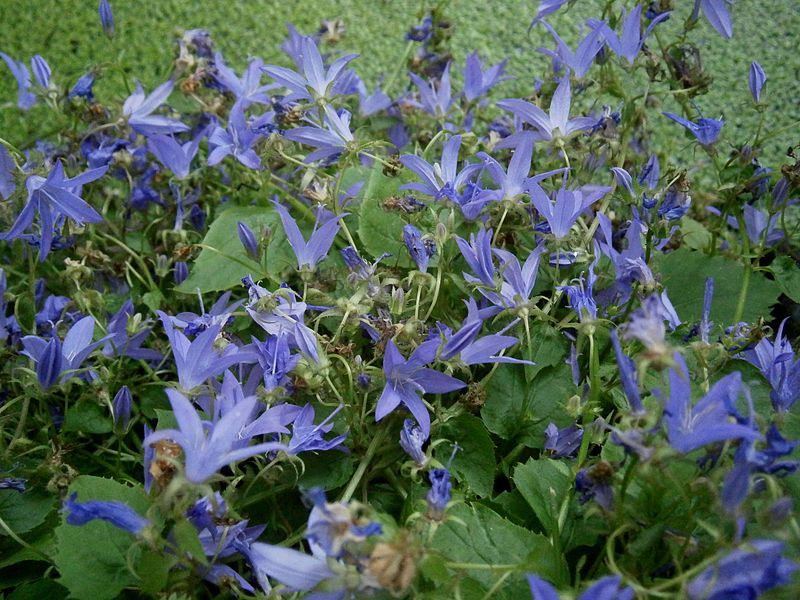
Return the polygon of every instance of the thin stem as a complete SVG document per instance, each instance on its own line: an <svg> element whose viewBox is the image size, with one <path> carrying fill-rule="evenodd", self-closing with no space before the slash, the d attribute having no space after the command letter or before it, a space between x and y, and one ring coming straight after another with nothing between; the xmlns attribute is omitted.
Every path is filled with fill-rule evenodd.
<svg viewBox="0 0 800 600"><path fill-rule="evenodd" d="M377 433L370 443L365 454L352 477L347 487L340 498L340 501L345 502L349 501L352 497L357 487L360 483L386 434L387 428L383 427Z"/></svg>

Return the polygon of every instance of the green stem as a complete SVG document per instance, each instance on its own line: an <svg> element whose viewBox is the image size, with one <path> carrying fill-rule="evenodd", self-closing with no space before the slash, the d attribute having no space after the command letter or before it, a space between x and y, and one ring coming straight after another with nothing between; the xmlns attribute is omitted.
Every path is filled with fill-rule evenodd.
<svg viewBox="0 0 800 600"><path fill-rule="evenodd" d="M360 483L386 434L387 427L380 429L370 443L365 454L352 477L347 487L340 498L340 501L345 502L349 501L352 497L357 487Z"/></svg>
<svg viewBox="0 0 800 600"><path fill-rule="evenodd" d="M742 240L744 264L744 272L741 286L733 321L733 323L737 323L741 321L743 315L748 293L749 286L752 267L750 255L750 243L743 217L740 214L737 219L739 224L739 229Z"/></svg>

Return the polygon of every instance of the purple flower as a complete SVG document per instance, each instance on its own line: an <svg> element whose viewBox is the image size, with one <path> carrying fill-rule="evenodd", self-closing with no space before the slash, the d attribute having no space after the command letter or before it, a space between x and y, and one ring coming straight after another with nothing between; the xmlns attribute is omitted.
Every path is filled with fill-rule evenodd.
<svg viewBox="0 0 800 600"><path fill-rule="evenodd" d="M431 519L439 521L443 519L444 513L451 498L451 491L450 474L447 469L432 469L429 474L429 479L431 483L431 488L426 497L428 508L428 515Z"/></svg>
<svg viewBox="0 0 800 600"><path fill-rule="evenodd" d="M254 144L258 141L260 136L249 127L246 121L242 103L238 102L233 106L229 115L227 128L216 126L209 136L209 148L208 165L214 166L223 160L226 156L231 155L242 164L250 169L257 170L261 169L261 160L253 149Z"/></svg>
<svg viewBox="0 0 800 600"><path fill-rule="evenodd" d="M623 339L628 340L635 339L639 341L653 354L663 354L666 350L666 344L665 340L666 330L664 323L667 319L674 330L680 323L675 314L671 304L667 305L664 299L668 302L666 291L661 296L653 294L644 299L640 308L632 313L624 328Z"/></svg>
<svg viewBox="0 0 800 600"><path fill-rule="evenodd" d="M634 590L629 587L621 588L621 576L614 576L607 576L594 583L578 596L577 600L634 600ZM551 584L536 575L528 574L528 580L533 600L559 600L558 592Z"/></svg>
<svg viewBox="0 0 800 600"><path fill-rule="evenodd" d="M542 253L546 250L542 243L532 250L522 266L516 256L507 250L495 249L494 254L500 258L500 269L503 279L499 295L480 289L481 293L493 304L507 308L517 308L524 307L530 299L538 274L538 269Z"/></svg>
<svg viewBox="0 0 800 600"><path fill-rule="evenodd" d="M81 503L77 501L77 491L65 500L63 510L66 514L66 523L71 525L80 526L96 519L100 519L138 536L146 527L150 526L150 521L140 515L133 509L125 503L116 501L89 501Z"/></svg>
<svg viewBox="0 0 800 600"><path fill-rule="evenodd" d="M316 43L311 37L303 37L299 45L302 74L287 68L271 65L267 65L261 68L278 83L290 91L284 100L288 101L308 100L314 102L323 99L330 99L334 85L342 74L344 69L348 63L358 56L354 54L346 55L333 62L330 67L326 70Z"/></svg>
<svg viewBox="0 0 800 600"><path fill-rule="evenodd" d="M334 576L324 557L309 555L294 549L258 542L251 544L247 552L247 556L255 575L263 589L268 592L272 589L266 577L273 578L291 590L304 591L310 591L322 582Z"/></svg>
<svg viewBox="0 0 800 600"><path fill-rule="evenodd" d="M400 446L415 462L419 468L424 467L428 460L423 448L426 438L418 425L412 419L405 419L400 434Z"/></svg>
<svg viewBox="0 0 800 600"><path fill-rule="evenodd" d="M291 383L288 374L295 368L301 356L298 354L292 355L290 351L287 333L269 336L263 343L253 337L253 345L256 352L259 365L263 373L263 380L266 391L271 392L280 387L289 390Z"/></svg>
<svg viewBox="0 0 800 600"><path fill-rule="evenodd" d="M167 100L173 89L174 82L170 80L160 85L150 94L146 96L140 82L137 81L135 92L127 98L123 106L123 114L128 118L128 122L133 130L145 136L156 134L164 134L184 132L190 130L189 126L175 119L151 114Z"/></svg>
<svg viewBox="0 0 800 600"><path fill-rule="evenodd" d="M585 286L583 276L578 279L574 285L566 286L557 286L557 289L566 293L569 300L570 307L576 314L580 322L593 321L597 319L597 306L593 294L593 288L597 278L594 272L596 261L590 266L587 280Z"/></svg>
<svg viewBox="0 0 800 600"><path fill-rule="evenodd" d="M716 142L724 124L723 120L711 119L702 117L696 122L690 121L679 116L673 113L664 112L663 115L682 125L704 146L712 144Z"/></svg>
<svg viewBox="0 0 800 600"><path fill-rule="evenodd" d="M430 239L423 240L421 232L414 225L408 224L404 228L403 233L404 241L411 257L417 265L420 272L426 273L430 258L436 253L436 246L434 241Z"/></svg>
<svg viewBox="0 0 800 600"><path fill-rule="evenodd" d="M100 0L99 6L98 10L103 31L108 37L112 37L114 35L115 29L114 19L112 10L108 0Z"/></svg>
<svg viewBox="0 0 800 600"><path fill-rule="evenodd" d="M114 422L122 431L126 431L130 422L132 402L131 392L128 386L124 385L116 393L112 402L112 415Z"/></svg>
<svg viewBox="0 0 800 600"><path fill-rule="evenodd" d="M237 224L237 232L239 239L249 256L255 260L259 260L259 255L258 242L253 231L248 225L240 221Z"/></svg>
<svg viewBox="0 0 800 600"><path fill-rule="evenodd" d="M755 103L760 103L762 90L768 78L763 68L759 63L755 61L751 63L749 71L749 86L751 94Z"/></svg>
<svg viewBox="0 0 800 600"><path fill-rule="evenodd" d="M583 436L583 430L574 424L564 428L558 428L555 423L551 422L545 430L545 438L544 449L550 456L555 458L572 457L576 454L581 444Z"/></svg>
<svg viewBox="0 0 800 600"><path fill-rule="evenodd" d="M785 319L779 327L773 342L763 337L754 348L746 351L738 357L756 366L767 380L772 388L771 398L774 409L783 413L787 412L800 397L800 359L795 360L795 355L791 343L782 335L786 321Z"/></svg>
<svg viewBox="0 0 800 600"><path fill-rule="evenodd" d="M467 302L468 314L460 329L454 333L447 327L440 324L439 329L444 337L441 347L439 358L444 361L459 357L462 362L467 365L495 363L534 364L528 361L497 355L502 351L520 343L516 337L497 334L492 334L478 338L484 319L497 314L502 308L494 306L480 311L472 297Z"/></svg>
<svg viewBox="0 0 800 600"><path fill-rule="evenodd" d="M492 230L480 229L477 234L470 234L469 242L458 236L454 236L458 246L466 262L476 277L463 273L466 281L478 282L492 289L496 288L495 273L491 243L493 234Z"/></svg>
<svg viewBox="0 0 800 600"><path fill-rule="evenodd" d="M10 489L22 493L26 492L26 486L27 480L22 478L10 477L5 477L0 479L0 490L6 489Z"/></svg>
<svg viewBox="0 0 800 600"><path fill-rule="evenodd" d="M756 598L768 590L791 583L793 573L799 569L795 562L783 557L784 543L772 540L751 540L740 548L732 551L714 565L708 568L690 582L687 587L688 597L692 600L723 600L727 598Z"/></svg>
<svg viewBox="0 0 800 600"><path fill-rule="evenodd" d="M327 502L324 491L318 487L308 491L308 497L313 500L314 506L309 514L306 537L314 553L318 556L322 554L329 557L338 558L342 556L348 543L358 543L373 535L379 535L382 531L381 524L360 517L358 505L341 502L331 503Z"/></svg>
<svg viewBox="0 0 800 600"><path fill-rule="evenodd" d="M103 222L102 216L84 200L80 196L82 185L97 180L105 174L107 167L92 169L71 178L66 178L62 163L58 160L46 178L36 175L29 176L26 181L28 200L9 231L1 235L0 239L11 240L21 238L25 230L33 224L34 212L38 210L40 218L41 243L39 254L40 261L44 261L51 249L56 231L56 224L60 220L68 217L78 224Z"/></svg>
<svg viewBox="0 0 800 600"><path fill-rule="evenodd" d="M669 18L671 11L663 12L653 19L645 31L644 35L641 34L641 18L642 6L638 4L630 13L626 14L624 9L621 17L622 23L622 30L620 35L611 29L606 22L592 19L589 22L590 26L600 30L606 42L615 54L625 59L632 65L654 27L660 22Z"/></svg>
<svg viewBox="0 0 800 600"><path fill-rule="evenodd" d="M610 334L611 339L614 349L620 374L620 378L624 393L628 400L631 409L634 414L643 414L646 412L642 403L639 390L634 361L624 354L621 347L616 330L612 330Z"/></svg>
<svg viewBox="0 0 800 600"><path fill-rule="evenodd" d="M531 27L541 20L545 17L558 11L568 0L540 0L538 6L536 15L531 23Z"/></svg>
<svg viewBox="0 0 800 600"><path fill-rule="evenodd" d="M17 185L14 176L17 168L16 163L4 145L0 144L0 196L3 200L7 200L16 189Z"/></svg>
<svg viewBox="0 0 800 600"><path fill-rule="evenodd" d="M95 324L94 317L86 316L76 322L67 333L62 344L58 337L54 335L50 340L35 336L26 336L21 340L25 349L22 353L36 362L37 377L42 388L46 389L58 382L62 382L74 377L84 361L96 348L113 336L107 335L96 342L92 342Z"/></svg>
<svg viewBox="0 0 800 600"><path fill-rule="evenodd" d="M325 440L324 435L330 432L333 427L332 419L344 406L340 405L333 411L318 425L314 425L315 411L311 404L306 404L295 419L292 425L292 435L288 445L287 453L291 455L297 455L302 452L313 451L324 451L335 449L347 451L347 448L338 448L347 437L347 433Z"/></svg>
<svg viewBox="0 0 800 600"><path fill-rule="evenodd" d="M449 73L451 64L450 62L445 67L437 86L433 81L426 81L414 73L409 73L409 76L418 89L420 97L420 102L412 101L409 103L419 108L430 114L437 119L446 119L454 102L454 98L452 97L450 77Z"/></svg>
<svg viewBox="0 0 800 600"><path fill-rule="evenodd" d="M421 178L423 183L417 182L403 185L399 189L410 189L418 191L433 197L438 200L446 198L457 203L457 194L475 172L482 167L478 164L467 165L458 173L458 155L462 139L460 134L449 138L443 147L440 163L430 164L419 156L406 154L400 157L401 163Z"/></svg>
<svg viewBox="0 0 800 600"><path fill-rule="evenodd" d="M161 440L172 440L183 449L185 461L185 475L189 481L199 484L205 482L224 467L256 455L287 450L285 445L275 442L262 443L251 446L247 446L252 438L242 434L245 428L250 424L258 401L255 396L245 397L214 423L201 420L195 409L187 398L175 390L169 389L167 392L179 429L160 430L152 433L144 439L143 444L147 446Z"/></svg>
<svg viewBox="0 0 800 600"><path fill-rule="evenodd" d="M479 98L487 94L489 90L501 82L510 78L510 76L504 74L507 59L499 62L484 70L480 58L476 52L472 52L467 56L463 73L464 77L463 94L465 99L469 102L473 102Z"/></svg>
<svg viewBox="0 0 800 600"><path fill-rule="evenodd" d="M359 97L359 115L362 117L367 117L380 112L392 106L393 100L388 96L377 86L372 94L369 94L367 89L363 81L359 79L357 85L357 89Z"/></svg>
<svg viewBox="0 0 800 600"><path fill-rule="evenodd" d="M742 390L741 374L737 372L729 374L716 382L709 392L695 405L691 405L691 387L685 361L679 353L675 353L674 358L679 370L669 369L670 393L664 404L664 419L666 423L669 442L678 452L687 453L709 444L733 439L752 440L761 439L761 435L751 427L730 421L737 413L735 403Z"/></svg>
<svg viewBox="0 0 800 600"><path fill-rule="evenodd" d="M254 282L251 277L247 275L242 282L248 287L249 301L246 310L257 324L270 334L275 335L287 334L289 340L305 354L318 363L319 357L315 332L304 324L304 317L307 307L306 303L297 301L297 295L290 290L282 288L273 294Z"/></svg>
<svg viewBox="0 0 800 600"><path fill-rule="evenodd" d="M506 99L497 103L498 108L510 111L522 121L531 125L536 129L537 139L552 140L558 137L568 137L573 134L593 127L597 120L590 117L577 117L570 119L571 93L569 78L564 76L555 91L551 100L549 114L545 113L541 108L529 102L518 99Z"/></svg>
<svg viewBox="0 0 800 600"><path fill-rule="evenodd" d="M426 439L430 434L430 416L420 396L421 393L446 393L466 386L462 381L424 366L433 360L439 344L437 340L430 340L422 344L405 360L392 339L388 341L384 358L383 367L386 380L386 384L377 404L375 419L380 421L402 403L413 415L420 427Z"/></svg>
<svg viewBox="0 0 800 600"><path fill-rule="evenodd" d="M728 4L732 4L732 0L695 0L692 16L692 20L696 20L701 9L709 22L719 34L728 39L732 38L733 30L732 19L728 8Z"/></svg>
<svg viewBox="0 0 800 600"><path fill-rule="evenodd" d="M171 170L177 179L184 179L189 175L191 163L197 153L201 137L199 136L192 140L181 144L175 140L173 136L155 134L149 137L147 143L149 149L158 159L164 166Z"/></svg>
<svg viewBox="0 0 800 600"><path fill-rule="evenodd" d="M589 34L579 42L578 48L573 52L546 21L541 21L556 42L557 48L555 52L544 48L539 48L538 51L548 55L557 61L569 67L578 78L583 78L593 63L595 57L604 45L602 33L599 29L592 29Z"/></svg>
<svg viewBox="0 0 800 600"><path fill-rule="evenodd" d="M237 103L241 103L245 108L253 103L269 104L269 97L265 92L274 87L274 85L261 85L261 81L263 62L260 58L251 59L241 79L225 63L223 57L220 53L216 53L214 59L214 76L217 82L227 91L234 95Z"/></svg>
<svg viewBox="0 0 800 600"><path fill-rule="evenodd" d="M176 261L174 264L173 279L176 285L180 285L182 283L187 279L189 274L188 265L185 261Z"/></svg>
<svg viewBox="0 0 800 600"><path fill-rule="evenodd" d="M351 114L345 108L337 112L330 105L326 105L324 111L324 127L315 125L299 127L284 132L284 138L318 148L305 158L304 162L309 163L319 160L326 160L335 158L352 147L355 139L350 129Z"/></svg>
<svg viewBox="0 0 800 600"><path fill-rule="evenodd" d="M93 87L95 79L95 75L93 72L89 72L80 77L70 90L68 94L68 98L71 99L78 97L85 98L88 102L92 102L94 100Z"/></svg>
<svg viewBox="0 0 800 600"><path fill-rule="evenodd" d="M256 362L256 356L251 352L241 350L234 344L228 344L222 352L216 348L215 343L221 330L221 325L211 325L191 341L180 331L175 329L171 317L162 311L157 311L169 339L178 373L179 385L185 390L191 390L201 385L211 378L218 376L231 366L236 364Z"/></svg>
<svg viewBox="0 0 800 600"><path fill-rule="evenodd" d="M551 232L558 241L566 237L579 216L588 208L612 189L610 187L592 186L587 185L575 190L569 190L563 187L556 192L554 201L550 199L541 187L534 183L530 190L531 199L534 206L548 224Z"/></svg>
<svg viewBox="0 0 800 600"><path fill-rule="evenodd" d="M37 54L32 57L31 62L32 70L38 84L43 88L49 88L51 69L46 60L41 56Z"/></svg>
<svg viewBox="0 0 800 600"><path fill-rule="evenodd" d="M307 242L304 238L296 222L286 209L277 200L272 203L280 218L289 243L297 259L298 269L302 270L307 269L313 271L316 267L317 263L322 261L327 255L340 228L339 222L347 213L335 217L321 207L317 211L314 228ZM326 213L328 218L320 225L320 221Z"/></svg>
<svg viewBox="0 0 800 600"><path fill-rule="evenodd" d="M31 84L29 71L23 62L18 62L5 53L0 52L0 55L6 63L17 82L18 86L18 107L23 110L29 110L36 102L37 98L30 90Z"/></svg>

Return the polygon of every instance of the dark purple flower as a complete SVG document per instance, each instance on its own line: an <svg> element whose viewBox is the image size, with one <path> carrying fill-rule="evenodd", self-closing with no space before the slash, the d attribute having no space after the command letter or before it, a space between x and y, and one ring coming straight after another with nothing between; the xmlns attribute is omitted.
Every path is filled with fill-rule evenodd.
<svg viewBox="0 0 800 600"><path fill-rule="evenodd" d="M536 129L537 139L546 140L552 140L559 137L566 138L575 133L589 129L595 125L596 120L590 117L576 117L571 119L569 115L571 104L571 89L568 77L563 77L551 98L549 114L534 104L520 99L508 99L497 102L498 108L510 111L522 121L531 125Z"/></svg>
<svg viewBox="0 0 800 600"><path fill-rule="evenodd" d="M237 101L231 109L228 120L227 128L223 128L217 125L209 136L209 149L208 164L213 167L229 155L234 157L242 164L250 169L257 170L261 169L261 160L252 147L260 138L259 134L255 133L247 123L244 113L244 105Z"/></svg>
<svg viewBox="0 0 800 600"><path fill-rule="evenodd" d="M545 437L544 450L551 456L555 458L574 457L580 447L584 433L582 429L573 424L564 428L559 428L551 421L545 430Z"/></svg>
<svg viewBox="0 0 800 600"><path fill-rule="evenodd" d="M292 425L292 435L288 445L287 453L291 455L297 455L302 452L313 451L324 451L336 449L347 452L347 448L339 448L347 437L347 433L325 440L324 435L330 432L333 427L332 419L344 406L340 405L333 411L320 424L314 425L315 411L311 404L306 404L295 419Z"/></svg>
<svg viewBox="0 0 800 600"><path fill-rule="evenodd" d="M738 357L749 362L758 368L772 387L771 398L773 406L776 410L783 413L787 412L800 397L800 359L795 359L795 353L789 340L782 335L786 321L785 319L779 327L773 342L763 337L754 348L746 351Z"/></svg>
<svg viewBox="0 0 800 600"><path fill-rule="evenodd" d="M423 343L405 360L392 339L388 341L384 357L383 366L386 379L386 384L377 404L375 420L379 421L394 410L402 403L413 415L420 427L426 439L430 434L430 416L420 396L421 393L446 393L466 386L462 381L424 366L433 360L439 344L438 340L430 340Z"/></svg>
<svg viewBox="0 0 800 600"><path fill-rule="evenodd" d="M123 106L123 114L128 118L128 122L133 130L145 136L156 134L178 133L190 130L189 126L175 119L151 114L167 100L173 89L174 82L170 80L160 85L150 94L146 96L140 82L137 81L135 92L127 98Z"/></svg>
<svg viewBox="0 0 800 600"><path fill-rule="evenodd" d="M276 442L261 443L252 446L248 445L252 438L242 434L244 428L252 422L258 401L255 396L243 398L224 415L212 424L201 420L196 410L187 398L175 390L169 389L167 392L179 429L160 430L150 434L142 443L146 446L161 440L172 440L183 449L185 461L185 475L190 482L201 484L217 473L223 467L259 454L287 450L286 445Z"/></svg>
<svg viewBox="0 0 800 600"><path fill-rule="evenodd" d="M695 0L692 16L692 20L696 21L699 15L701 9L706 18L709 22L719 34L728 39L732 38L733 32L732 18L729 11L728 5L732 4L733 0Z"/></svg>
<svg viewBox="0 0 800 600"><path fill-rule="evenodd" d="M272 85L261 85L263 61L259 58L255 58L250 61L241 79L225 63L223 57L220 53L216 53L214 60L214 76L218 83L222 85L224 89L234 95L237 103L241 103L245 107L253 103L269 104L270 100L266 92L276 86Z"/></svg>
<svg viewBox="0 0 800 600"><path fill-rule="evenodd" d="M400 446L415 462L419 468L424 467L427 462L427 457L423 449L423 445L427 439L418 425L411 419L405 419L403 426L400 432Z"/></svg>
<svg viewBox="0 0 800 600"><path fill-rule="evenodd" d="M307 269L314 270L318 262L322 261L327 255L340 228L339 222L347 213L337 216L332 215L321 207L318 210L314 228L307 242L303 236L296 222L286 209L277 200L272 203L280 218L289 243L297 259L298 269ZM324 217L325 221L320 225L320 222Z"/></svg>
<svg viewBox="0 0 800 600"><path fill-rule="evenodd" d="M318 149L305 157L304 162L309 163L319 160L332 160L353 146L355 139L350 129L351 114L347 110L343 109L336 111L329 105L325 105L323 125L303 126L285 131L283 136L287 139L309 145Z"/></svg>
<svg viewBox="0 0 800 600"><path fill-rule="evenodd" d="M284 99L288 101L308 100L314 102L323 99L330 99L333 95L333 88L349 62L356 58L356 54L345 55L332 63L330 67L326 70L316 42L311 37L303 37L298 47L302 74L287 68L271 65L263 66L262 70L275 80L279 84L289 90L290 94Z"/></svg>
<svg viewBox="0 0 800 600"><path fill-rule="evenodd" d="M579 501L583 503L593 500L604 509L609 512L612 509L614 497L614 493L612 485L612 481L608 474L608 465L604 463L600 463L592 467L581 469L576 473L575 482L575 489L580 494ZM605 468L598 469L599 464L605 464Z"/></svg>
<svg viewBox="0 0 800 600"><path fill-rule="evenodd" d="M185 261L176 261L174 264L173 278L176 285L180 285L182 283L187 279L189 274L188 265Z"/></svg>
<svg viewBox="0 0 800 600"><path fill-rule="evenodd" d="M103 349L103 354L108 357L115 356L127 356L136 360L156 361L162 358L161 353L155 350L140 347L150 333L152 328L143 325L137 332L129 336L128 327L130 320L135 314L134 305L129 298L117 312L109 318L106 329L112 336L106 343Z"/></svg>
<svg viewBox="0 0 800 600"><path fill-rule="evenodd" d="M198 136L191 140L182 144L176 141L173 136L166 135L154 134L149 137L147 143L150 152L166 167L171 170L177 179L185 179L189 174L192 161L198 150L201 136Z"/></svg>
<svg viewBox="0 0 800 600"><path fill-rule="evenodd" d="M428 508L428 516L432 519L438 521L442 520L447 506L451 498L451 492L450 473L446 468L440 469L432 469L429 474L429 478L431 483L431 488L426 497Z"/></svg>
<svg viewBox="0 0 800 600"><path fill-rule="evenodd" d="M607 44L616 55L626 59L632 65L654 27L659 23L669 18L671 12L664 12L653 18L642 36L641 31L641 18L642 6L638 4L627 16L624 9L621 17L622 25L622 30L619 35L609 27L607 23L593 19L589 21L590 26L601 31Z"/></svg>
<svg viewBox="0 0 800 600"><path fill-rule="evenodd" d="M115 395L112 404L112 414L114 422L122 431L126 431L130 422L132 403L132 399L130 389L126 386L122 386Z"/></svg>
<svg viewBox="0 0 800 600"><path fill-rule="evenodd" d="M583 78L593 64L595 57L600 51L604 44L602 32L598 29L592 29L579 43L574 53L546 21L541 21L556 42L557 50L555 51L539 47L538 51L550 56L556 61L567 66L571 70L575 72L576 77ZM564 79L568 79L568 75Z"/></svg>
<svg viewBox="0 0 800 600"><path fill-rule="evenodd" d="M663 115L680 124L684 127L703 145L710 145L716 142L724 124L723 120L712 119L701 117L695 122L683 118L673 113L664 112Z"/></svg>
<svg viewBox="0 0 800 600"><path fill-rule="evenodd" d="M404 228L403 233L404 241L409 253L416 264L420 272L426 273L430 258L436 253L436 246L434 241L428 238L423 240L421 232L414 225L408 224Z"/></svg>
<svg viewBox="0 0 800 600"><path fill-rule="evenodd" d="M441 162L432 164L429 163L417 155L407 154L400 157L401 163L416 174L423 181L403 185L399 189L410 189L418 191L433 197L438 200L446 198L452 201L457 201L457 195L472 175L483 167L479 164L466 165L459 173L458 168L458 156L462 139L460 135L449 137L442 150Z"/></svg>
<svg viewBox="0 0 800 600"><path fill-rule="evenodd" d="M89 222L93 223L102 222L102 216L84 200L80 196L82 185L96 180L105 174L107 167L92 169L71 178L66 178L62 162L58 160L46 178L36 175L29 176L26 182L28 200L9 231L1 235L2 239L11 240L21 238L24 231L33 224L34 214L38 209L40 220L41 243L39 254L40 261L44 261L51 249L56 232L55 225L60 218L68 218L80 225Z"/></svg>
<svg viewBox="0 0 800 600"><path fill-rule="evenodd" d="M669 369L670 392L664 406L664 421L666 422L669 444L679 452L687 453L712 443L738 439L747 441L761 439L759 432L751 427L731 421L737 414L735 403L742 390L741 374L737 372L732 373L717 381L708 393L693 406L691 402L691 387L685 361L679 353L675 353L674 358L679 370Z"/></svg>
<svg viewBox="0 0 800 600"><path fill-rule="evenodd" d="M25 492L27 480L22 478L10 477L6 477L1 479L0 480L0 489L11 489L21 493Z"/></svg>
<svg viewBox="0 0 800 600"><path fill-rule="evenodd" d="M755 61L751 63L749 71L749 86L751 94L755 103L760 103L762 90L768 78L763 68L759 63Z"/></svg>
<svg viewBox="0 0 800 600"><path fill-rule="evenodd" d="M484 70L481 60L476 52L472 52L467 57L465 62L464 73L463 95L468 102L473 102L479 98L487 94L489 90L499 83L510 78L510 76L504 74L506 64L506 60L499 62Z"/></svg>
<svg viewBox="0 0 800 600"><path fill-rule="evenodd" d="M259 259L258 243L254 233L245 223L239 221L237 225L237 231L239 239L249 256L255 260Z"/></svg>
<svg viewBox="0 0 800 600"><path fill-rule="evenodd" d="M730 553L689 582L687 587L688 597L692 600L721 600L737 598L756 598L768 590L791 583L793 573L799 569L797 563L782 556L784 549L784 543L772 540L752 540Z"/></svg>
<svg viewBox="0 0 800 600"><path fill-rule="evenodd" d="M112 37L114 35L115 29L114 19L112 10L108 0L100 0L99 6L98 10L103 30L108 37Z"/></svg>
<svg viewBox="0 0 800 600"><path fill-rule="evenodd" d="M597 305L594 299L593 288L597 278L594 272L596 261L590 267L585 286L583 276L578 279L574 285L564 286L558 286L555 288L566 293L569 300L570 307L576 314L580 322L593 321L597 320Z"/></svg>
<svg viewBox="0 0 800 600"><path fill-rule="evenodd" d="M276 335L271 335L262 343L253 337L253 345L256 352L259 365L263 373L263 380L266 391L271 392L280 387L288 390L292 384L288 375L296 366L302 355L298 354L292 355L289 346L288 337L286 333Z"/></svg>
<svg viewBox="0 0 800 600"><path fill-rule="evenodd" d="M92 102L94 100L93 87L95 79L95 74L92 72L88 72L79 78L72 88L70 90L68 94L69 99L80 97L85 98L88 102Z"/></svg>
<svg viewBox="0 0 800 600"><path fill-rule="evenodd" d="M31 85L30 74L26 66L22 61L18 62L5 53L0 52L0 55L6 63L17 82L18 86L18 107L23 110L29 110L36 102L37 98L30 90Z"/></svg>
<svg viewBox="0 0 800 600"><path fill-rule="evenodd" d="M144 529L150 525L150 521L140 515L133 509L125 503L116 501L89 501L81 503L77 501L77 491L65 500L63 510L66 514L66 523L71 525L80 526L96 519L100 519L138 536Z"/></svg>

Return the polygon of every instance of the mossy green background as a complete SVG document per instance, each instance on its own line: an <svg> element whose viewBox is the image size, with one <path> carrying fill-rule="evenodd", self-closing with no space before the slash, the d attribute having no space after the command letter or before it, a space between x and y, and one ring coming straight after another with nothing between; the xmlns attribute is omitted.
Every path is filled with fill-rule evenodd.
<svg viewBox="0 0 800 600"><path fill-rule="evenodd" d="M343 18L347 31L339 47L362 54L354 66L369 84L403 66L404 32L417 21L425 2L398 0L316 0L312 1L236 0L111 0L118 30L113 41L107 40L100 29L96 0L0 0L0 50L27 62L34 53L41 53L51 64L54 78L60 85L70 85L91 66L121 60L127 75L109 73L95 86L99 101L121 100L134 77L142 80L148 90L166 78L170 70L176 32L182 29L206 28L230 64L239 69L249 56L260 56L267 62L286 63L286 58L276 49L286 32L285 23L292 21L302 33L317 30L321 19ZM800 55L797 50L800 27L800 0L740 0L733 6L734 39L724 41L703 19L692 35L714 80L711 93L696 100L706 116L726 118L724 137L731 142L743 142L755 129L759 118L748 98L747 77L750 61L759 60L768 74L766 129L783 128L783 133L766 143L766 155L773 161L780 161L788 145L800 143L800 129L791 125L800 119ZM553 47L552 40L542 27L527 30L538 3L534 0L450 0L445 11L454 24L452 46L459 68L468 52L475 50L494 61L509 57L509 71L517 77L497 91L499 96L529 93L534 78L545 75L547 59L535 50L541 46ZM0 135L23 145L47 130L48 115L44 107L35 108L27 115L16 108L16 85L5 65L0 64ZM599 16L604 0L577 0L567 13L559 13L550 19L561 35L570 42L578 37L585 18ZM662 27L665 40L691 11L692 0L675 0L676 14ZM674 110L678 107L668 99L657 109Z"/></svg>

